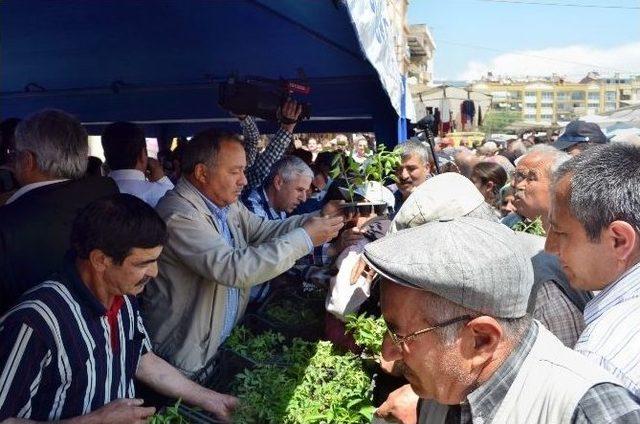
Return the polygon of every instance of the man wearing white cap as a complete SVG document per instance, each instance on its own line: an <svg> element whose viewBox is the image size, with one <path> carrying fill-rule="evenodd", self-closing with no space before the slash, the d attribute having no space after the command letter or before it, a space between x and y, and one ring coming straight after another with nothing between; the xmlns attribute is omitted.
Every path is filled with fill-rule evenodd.
<svg viewBox="0 0 640 424"><path fill-rule="evenodd" d="M612 375L565 346L538 322L527 314L528 301L534 279L531 261L517 246L518 242L512 231L501 225L483 220L464 217L440 220L396 233L367 245L364 256L369 266L381 276L381 308L389 329L383 344L383 356L388 360L402 360L404 375L421 398L419 422L432 424L465 423L619 423L640 422L640 404ZM418 245L429 249L412 249Z"/></svg>

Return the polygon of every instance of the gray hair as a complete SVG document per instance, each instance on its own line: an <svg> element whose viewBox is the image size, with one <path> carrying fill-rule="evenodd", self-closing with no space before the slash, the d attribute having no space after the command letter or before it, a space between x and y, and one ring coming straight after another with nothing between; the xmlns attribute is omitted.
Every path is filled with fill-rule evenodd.
<svg viewBox="0 0 640 424"><path fill-rule="evenodd" d="M519 157L525 154L527 150L526 146L522 141L518 140L516 140L510 145L509 150L510 150Z"/></svg>
<svg viewBox="0 0 640 424"><path fill-rule="evenodd" d="M19 123L15 131L16 149L20 151L31 151L35 156L36 162L40 171L53 178L79 179L85 175L88 162L88 136L81 124L76 118L62 111L53 109L45 109L30 116Z"/></svg>
<svg viewBox="0 0 640 424"><path fill-rule="evenodd" d="M396 151L401 154L401 159L406 160L412 156L416 156L427 166L429 166L432 160L431 157L431 153L428 146L423 143L414 141L408 141L402 144L401 144L396 147Z"/></svg>
<svg viewBox="0 0 640 424"><path fill-rule="evenodd" d="M605 228L613 221L620 220L628 223L634 227L636 232L640 233L640 147L625 143L614 143L609 145L592 147L581 154L564 163L553 175L552 186L556 186L564 177L570 175L570 192L568 196L568 205L571 212L582 225L591 241L597 241Z"/></svg>
<svg viewBox="0 0 640 424"><path fill-rule="evenodd" d="M427 292L428 296L425 306L425 316L434 325L467 315L473 318L487 315L479 312L459 305L433 293ZM492 317L498 322L502 329L504 334L504 340L513 345L517 344L526 331L530 326L532 322L531 314L527 314L519 318L502 318ZM462 321L461 322L442 327L435 330L444 344L449 346L453 344L458 337L459 332L466 322ZM434 317L438 320L434 323Z"/></svg>
<svg viewBox="0 0 640 424"><path fill-rule="evenodd" d="M549 164L547 172L549 176L553 175L560 166L565 162L571 159L571 155L552 146L543 144L532 146L522 158L524 158L530 155L535 154L548 158Z"/></svg>
<svg viewBox="0 0 640 424"><path fill-rule="evenodd" d="M290 182L297 178L304 176L313 180L314 174L310 167L300 158L292 155L285 156L273 165L271 172L267 180L268 184L272 183L273 180L277 174L286 182Z"/></svg>

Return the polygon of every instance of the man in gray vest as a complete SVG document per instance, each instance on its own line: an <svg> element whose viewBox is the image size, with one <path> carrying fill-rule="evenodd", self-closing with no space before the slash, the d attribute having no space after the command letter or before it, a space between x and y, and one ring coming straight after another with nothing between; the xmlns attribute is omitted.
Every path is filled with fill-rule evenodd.
<svg viewBox="0 0 640 424"><path fill-rule="evenodd" d="M367 245L364 255L366 261L381 277L381 308L389 329L384 341L382 353L386 360L402 360L404 375L420 398L419 422L433 424L458 423L579 423L598 422L617 423L640 422L640 404L614 377L565 346L538 322L526 313L533 280L533 272L530 258L515 247L519 244L512 231L498 224L475 218L461 217L431 222L416 228L404 230ZM429 246L429 249L416 249L409 246Z"/></svg>

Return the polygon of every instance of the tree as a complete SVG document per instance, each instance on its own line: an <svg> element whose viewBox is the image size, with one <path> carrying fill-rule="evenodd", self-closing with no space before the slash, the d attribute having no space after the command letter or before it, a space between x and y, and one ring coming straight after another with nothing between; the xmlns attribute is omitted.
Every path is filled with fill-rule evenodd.
<svg viewBox="0 0 640 424"><path fill-rule="evenodd" d="M485 134L500 133L504 131L506 127L515 122L522 121L522 114L518 111L502 111L490 109L484 119L481 129Z"/></svg>

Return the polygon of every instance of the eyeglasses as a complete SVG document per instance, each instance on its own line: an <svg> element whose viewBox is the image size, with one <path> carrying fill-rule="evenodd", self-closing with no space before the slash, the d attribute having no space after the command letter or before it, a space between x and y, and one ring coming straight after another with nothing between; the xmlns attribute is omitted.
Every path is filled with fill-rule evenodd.
<svg viewBox="0 0 640 424"><path fill-rule="evenodd" d="M469 315L465 315L444 322L428 328L422 329L405 336L400 336L396 334L389 329L387 330L393 343L397 348L402 349L402 345L412 341L420 335L424 334L436 329L445 327L458 322L465 321L472 319L473 317Z"/></svg>

